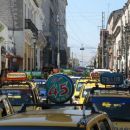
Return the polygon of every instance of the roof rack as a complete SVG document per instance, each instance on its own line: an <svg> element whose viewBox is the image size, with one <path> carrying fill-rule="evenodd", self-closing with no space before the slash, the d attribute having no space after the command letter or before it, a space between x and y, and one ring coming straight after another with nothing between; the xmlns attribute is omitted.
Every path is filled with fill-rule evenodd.
<svg viewBox="0 0 130 130"><path fill-rule="evenodd" d="M21 111L20 109L19 113L24 112L26 111L26 107L32 106L41 107L43 108L41 109L46 109L52 107L58 106L62 107L66 107L71 106L69 107L74 107L78 106L85 107L85 109L86 111L88 107L90 109L91 107L92 113L101 113L96 109L95 109L94 105L90 102L86 104L59 104L61 103L55 104L42 103L36 104L22 104Z"/></svg>
<svg viewBox="0 0 130 130"><path fill-rule="evenodd" d="M118 93L122 94L127 92L130 93L130 88L123 88L119 87L107 88L94 87L94 89L93 87L90 91L90 94L94 94L97 90L98 92L98 93L102 94L100 93L115 93L118 94L116 93L120 94ZM100 91L98 91L98 90L99 90Z"/></svg>
<svg viewBox="0 0 130 130"><path fill-rule="evenodd" d="M24 85L28 85L26 87L28 86L28 88L33 88L30 86L32 86L30 82L26 81L18 82L20 81L16 82L11 81L9 82L4 82L0 84L0 88L4 87L16 87L17 84L17 87L20 87ZM14 86L14 85L15 85L16 86ZM24 88L24 87L23 86L23 88Z"/></svg>

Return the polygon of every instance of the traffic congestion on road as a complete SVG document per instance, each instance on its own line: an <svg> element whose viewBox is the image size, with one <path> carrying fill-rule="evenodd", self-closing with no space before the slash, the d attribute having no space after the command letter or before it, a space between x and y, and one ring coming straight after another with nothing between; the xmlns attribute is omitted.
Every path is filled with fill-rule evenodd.
<svg viewBox="0 0 130 130"><path fill-rule="evenodd" d="M0 0L0 130L130 130L130 0L48 0Z"/></svg>
<svg viewBox="0 0 130 130"><path fill-rule="evenodd" d="M63 129L68 130L73 129L82 130L80 129L93 130L130 130L130 114L129 110L130 102L130 91L129 87L126 87L123 81L123 75L120 73L103 70L97 71L91 71L89 76L85 77L76 78L77 82L73 82L74 75L68 75L60 72L51 74L47 79L40 78L36 78L29 79L26 72L9 72L6 76L2 82L0 86L0 122L0 129L5 130L15 130L19 129L36 130L52 130Z"/></svg>

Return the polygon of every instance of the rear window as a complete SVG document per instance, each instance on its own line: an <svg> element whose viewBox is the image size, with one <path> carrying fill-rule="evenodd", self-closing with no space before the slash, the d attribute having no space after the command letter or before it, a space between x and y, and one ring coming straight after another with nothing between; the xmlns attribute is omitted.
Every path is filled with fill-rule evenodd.
<svg viewBox="0 0 130 130"><path fill-rule="evenodd" d="M29 89L19 89L15 90L11 89L1 89L0 92L2 95L7 95L7 97L8 97L10 102L11 102L12 105L21 106L21 104L25 103L28 104L33 104L33 102L32 91Z"/></svg>
<svg viewBox="0 0 130 130"><path fill-rule="evenodd" d="M84 128L70 127L52 127L38 126L0 126L0 129L3 130L84 130Z"/></svg>

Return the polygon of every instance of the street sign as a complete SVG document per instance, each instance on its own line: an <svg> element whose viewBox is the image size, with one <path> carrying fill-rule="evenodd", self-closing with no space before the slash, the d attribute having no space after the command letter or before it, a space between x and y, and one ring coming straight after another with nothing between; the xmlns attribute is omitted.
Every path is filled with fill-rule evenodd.
<svg viewBox="0 0 130 130"><path fill-rule="evenodd" d="M52 76L47 80L46 85L48 100L49 98L51 102L56 103L64 103L70 100L74 92L74 86L72 80L67 76L63 74L56 74Z"/></svg>
<svg viewBox="0 0 130 130"><path fill-rule="evenodd" d="M116 72L112 73L106 72L104 74L103 72L100 76L100 81L102 84L109 85L119 85L123 84L123 75L120 73L114 73Z"/></svg>

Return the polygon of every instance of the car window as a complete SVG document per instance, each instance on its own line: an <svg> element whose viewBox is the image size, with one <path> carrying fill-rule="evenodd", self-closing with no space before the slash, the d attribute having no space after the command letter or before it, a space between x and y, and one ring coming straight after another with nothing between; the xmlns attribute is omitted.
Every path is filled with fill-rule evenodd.
<svg viewBox="0 0 130 130"><path fill-rule="evenodd" d="M2 94L7 95L7 97L8 97L10 102L11 102L12 105L20 105L24 103L32 104L33 102L31 90L27 89L28 90L24 89L20 89L16 90L10 89L2 89L0 90Z"/></svg>
<svg viewBox="0 0 130 130"><path fill-rule="evenodd" d="M79 91L80 91L81 88L84 82L79 82L77 85L77 86L76 90Z"/></svg>
<svg viewBox="0 0 130 130"><path fill-rule="evenodd" d="M91 89L84 89L84 91L82 93L82 97L85 97L86 96L90 93Z"/></svg>

